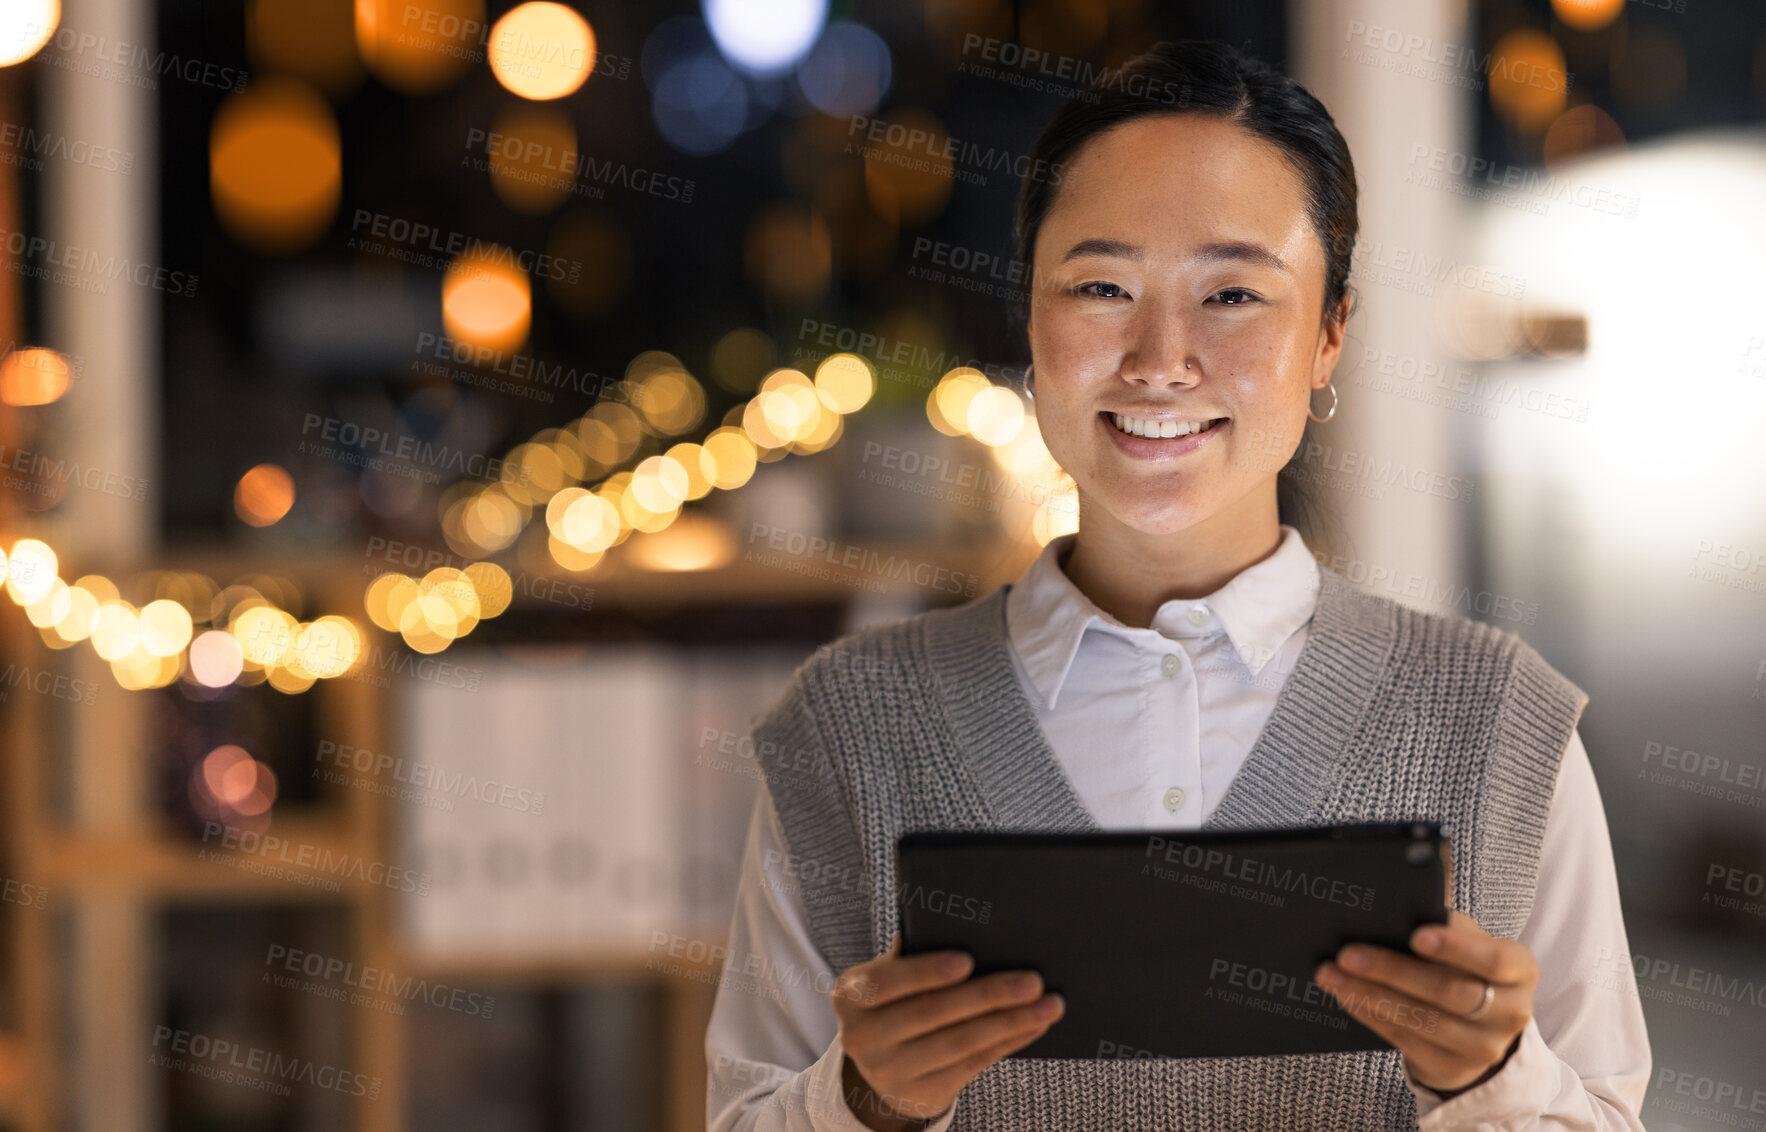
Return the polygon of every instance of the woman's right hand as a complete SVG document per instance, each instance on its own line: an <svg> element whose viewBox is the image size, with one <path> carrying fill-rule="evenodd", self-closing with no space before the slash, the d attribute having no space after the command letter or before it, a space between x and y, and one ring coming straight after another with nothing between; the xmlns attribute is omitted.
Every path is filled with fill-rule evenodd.
<svg viewBox="0 0 1766 1132"><path fill-rule="evenodd" d="M842 1078L851 1111L869 1128L882 1132L912 1128L936 1119L951 1106L961 1089L990 1065L1039 1038L1065 1011L1060 994L1043 994L1041 977L1033 971L999 972L968 979L974 961L963 951L942 951L902 958L898 932L886 954L848 968L836 981L831 996L845 1058Z"/></svg>

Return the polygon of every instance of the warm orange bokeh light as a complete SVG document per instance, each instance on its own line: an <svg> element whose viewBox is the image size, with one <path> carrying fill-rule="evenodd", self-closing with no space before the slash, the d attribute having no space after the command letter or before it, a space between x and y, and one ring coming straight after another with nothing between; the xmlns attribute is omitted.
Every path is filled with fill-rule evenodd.
<svg viewBox="0 0 1766 1132"><path fill-rule="evenodd" d="M341 182L341 149L338 127L327 102L303 82L281 77L255 80L247 89L228 96L217 113L210 138L211 191L217 216L237 240L265 252L288 253L310 244L329 224L339 201Z"/></svg>
<svg viewBox="0 0 1766 1132"><path fill-rule="evenodd" d="M556 208L570 197L576 183L577 134L570 117L556 107L521 103L500 112L489 135L488 156L492 186L498 197L514 211L541 215Z"/></svg>
<svg viewBox="0 0 1766 1132"><path fill-rule="evenodd" d="M0 402L15 406L35 406L49 404L59 399L68 388L71 376L71 367L66 359L54 351L46 348L29 348L9 353L0 364Z"/></svg>
<svg viewBox="0 0 1766 1132"><path fill-rule="evenodd" d="M595 62L595 38L589 25L579 14L563 4L534 0L519 5L498 20L491 32L487 57L492 70L499 82L511 92L528 99L543 100L565 97L580 88L591 72Z"/></svg>
<svg viewBox="0 0 1766 1132"><path fill-rule="evenodd" d="M392 88L408 95L432 94L455 81L479 58L486 27L482 0L426 0L419 6L404 0L355 0L355 36L361 58L378 78Z"/></svg>
<svg viewBox="0 0 1766 1132"><path fill-rule="evenodd" d="M1494 108L1516 128L1526 131L1540 130L1563 111L1567 101L1569 78L1562 49L1548 34L1532 29L1520 29L1504 35L1495 46L1488 63L1489 96Z"/></svg>
<svg viewBox="0 0 1766 1132"><path fill-rule="evenodd" d="M504 247L462 253L449 267L443 283L443 320L449 334L456 340L496 350L515 350L526 340L531 318L531 292L526 274L515 265L513 253Z"/></svg>
<svg viewBox="0 0 1766 1132"><path fill-rule="evenodd" d="M285 516L292 506L295 498L295 488L291 475L279 466L267 463L255 466L241 477L235 491L235 509L240 518L251 525L261 527L272 525Z"/></svg>
<svg viewBox="0 0 1766 1132"><path fill-rule="evenodd" d="M1606 26L1615 20L1623 9L1624 0L1552 0L1553 11L1566 25L1580 31L1593 31Z"/></svg>
<svg viewBox="0 0 1766 1132"><path fill-rule="evenodd" d="M35 55L52 37L59 23L61 12L60 0L7 0L0 7L0 66L9 66L23 61Z"/></svg>
<svg viewBox="0 0 1766 1132"><path fill-rule="evenodd" d="M250 0L246 10L246 41L254 69L296 75L332 95L343 96L355 91L363 79L363 66L356 49L353 14L347 0Z"/></svg>

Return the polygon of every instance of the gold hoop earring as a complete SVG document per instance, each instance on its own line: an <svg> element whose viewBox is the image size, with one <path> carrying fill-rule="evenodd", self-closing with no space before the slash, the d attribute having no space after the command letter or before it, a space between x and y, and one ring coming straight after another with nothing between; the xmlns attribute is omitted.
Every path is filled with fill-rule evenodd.
<svg viewBox="0 0 1766 1132"><path fill-rule="evenodd" d="M1034 400L1033 379L1033 364L1026 367L1023 384L1026 398L1032 401Z"/></svg>
<svg viewBox="0 0 1766 1132"><path fill-rule="evenodd" d="M1330 409L1322 417L1313 415L1310 404L1310 392L1307 416L1311 420L1318 423L1328 422L1334 416L1338 406L1338 396L1332 381L1328 380L1326 388L1330 390L1332 401Z"/></svg>

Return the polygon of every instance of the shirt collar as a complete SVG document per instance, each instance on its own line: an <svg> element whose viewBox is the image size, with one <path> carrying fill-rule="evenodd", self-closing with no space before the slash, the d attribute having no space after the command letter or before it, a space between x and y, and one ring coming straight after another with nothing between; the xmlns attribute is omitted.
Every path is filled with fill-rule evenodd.
<svg viewBox="0 0 1766 1132"><path fill-rule="evenodd" d="M1280 544L1272 555L1240 572L1218 590L1200 599L1167 601L1157 609L1151 629L1127 627L1091 602L1069 579L1060 565L1077 537L1072 533L1052 539L1007 594L1007 631L1030 679L1052 710L1086 631L1093 629L1125 636L1153 633L1169 638L1202 636L1225 630L1241 661L1257 675L1282 644L1314 615L1320 582L1318 567L1297 529L1282 523ZM1208 615L1192 622L1191 610L1198 607Z"/></svg>

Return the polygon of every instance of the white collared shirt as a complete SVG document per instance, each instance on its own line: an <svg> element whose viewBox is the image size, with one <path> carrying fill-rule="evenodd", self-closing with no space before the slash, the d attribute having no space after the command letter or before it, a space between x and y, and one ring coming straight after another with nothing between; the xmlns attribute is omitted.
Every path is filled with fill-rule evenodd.
<svg viewBox="0 0 1766 1132"><path fill-rule="evenodd" d="M1163 602L1148 629L1126 626L1098 608L1066 577L1061 564L1075 536L1052 540L1007 595L1006 616L1016 670L1057 760L1083 803L1103 828L1196 829L1206 820L1247 757L1303 647L1319 591L1318 567L1297 530L1284 524L1278 549L1204 598ZM1412 1081L1422 1128L1638 1130L1651 1061L1641 1002L1628 964L1613 989L1613 964L1601 957L1629 955L1604 810L1579 733L1571 733L1546 823L1535 907L1520 937L1540 963L1534 1013L1513 1056L1491 1080L1446 1102ZM842 1103L842 1052L828 991L835 975L812 942L775 809L763 784L749 831L725 965L789 973L760 988L751 979L722 980L707 1035L709 1129L800 1131L863 1128ZM954 1120L955 1106L929 1128L941 1132Z"/></svg>

